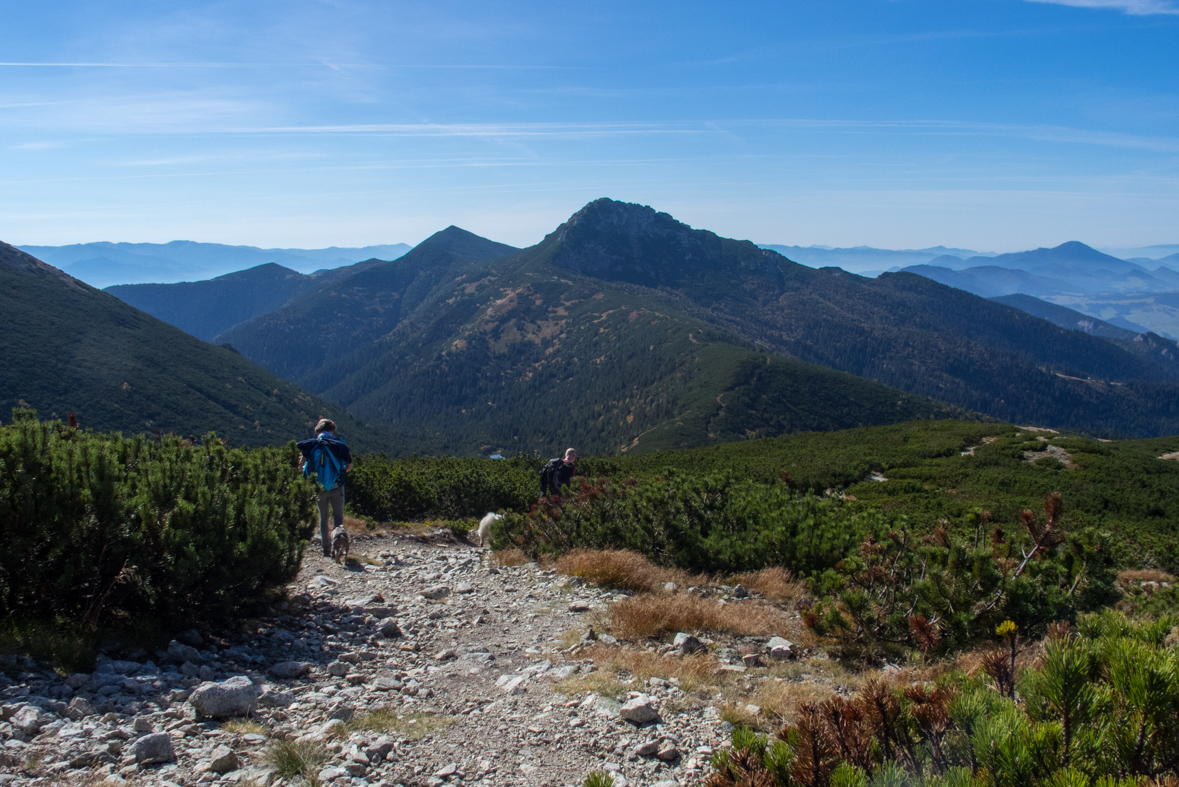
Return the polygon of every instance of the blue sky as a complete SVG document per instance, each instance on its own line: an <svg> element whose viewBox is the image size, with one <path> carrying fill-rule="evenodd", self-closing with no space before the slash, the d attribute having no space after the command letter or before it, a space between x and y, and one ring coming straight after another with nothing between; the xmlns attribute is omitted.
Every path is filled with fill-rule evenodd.
<svg viewBox="0 0 1179 787"><path fill-rule="evenodd" d="M535 243L586 202L601 196L649 204L695 226L762 243L910 248L939 244L1004 252L1079 239L1098 247L1179 243L1179 0L932 0L776 2L353 2L349 0L161 3L65 1L5 4L0 13L0 240L24 244L60 244L100 240L160 242L175 239L290 247L416 242L451 223L516 246Z"/></svg>

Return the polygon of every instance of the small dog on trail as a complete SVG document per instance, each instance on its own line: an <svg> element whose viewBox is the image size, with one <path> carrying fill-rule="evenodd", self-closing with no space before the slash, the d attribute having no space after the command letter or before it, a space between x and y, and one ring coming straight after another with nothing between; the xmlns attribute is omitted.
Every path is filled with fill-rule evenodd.
<svg viewBox="0 0 1179 787"><path fill-rule="evenodd" d="M332 549L332 558L338 563L346 560L349 552L350 542L350 537L344 526L339 526L334 529L331 535Z"/></svg>
<svg viewBox="0 0 1179 787"><path fill-rule="evenodd" d="M483 547L489 542L490 528L493 523L503 518L502 515L494 513L488 513L482 519L479 524L477 534L479 548Z"/></svg>

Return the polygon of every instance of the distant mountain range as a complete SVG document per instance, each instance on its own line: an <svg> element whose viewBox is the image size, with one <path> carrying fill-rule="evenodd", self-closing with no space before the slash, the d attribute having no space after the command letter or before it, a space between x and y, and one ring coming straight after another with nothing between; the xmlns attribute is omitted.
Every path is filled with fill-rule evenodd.
<svg viewBox="0 0 1179 787"><path fill-rule="evenodd" d="M1119 258L1134 261L1142 259L1159 261L1168 256L1179 257L1179 244L1165 244L1143 247L1117 248L1101 248L1100 251Z"/></svg>
<svg viewBox="0 0 1179 787"><path fill-rule="evenodd" d="M947 285L989 298L1005 295L1023 294L1071 307L1129 330L1155 332L1171 338L1179 337L1179 314L1169 303L1169 295L1179 291L1179 269L1167 266L1177 263L1171 256L1149 261L1151 269L1137 262L1120 259L1096 250L1082 243L1073 241L1055 247L989 257L973 257L965 259L950 255L938 257L925 264L906 267L904 271L918 274Z"/></svg>
<svg viewBox="0 0 1179 787"><path fill-rule="evenodd" d="M381 430L362 426L343 410L260 368L231 349L209 345L118 300L9 245L0 242L0 350L6 366L0 381L0 418L6 420L12 407L32 407L44 418L65 418L75 412L82 427L103 431L150 433L156 430L200 437L212 430L236 445L285 444L289 439L307 437L319 416L333 417L350 443L362 450L383 448L386 440Z"/></svg>
<svg viewBox="0 0 1179 787"><path fill-rule="evenodd" d="M1006 420L1124 435L1154 435L1179 431L1179 378L1173 352L1141 355L1097 336L1066 328L907 272L866 279L837 269L813 270L760 247L691 228L647 207L598 199L533 247L506 254L456 227L440 233L397 262L383 263L224 332L219 337L265 367L376 422L421 426L453 451L514 450L543 441L600 443L613 451L684 445L806 428L830 415L833 402L851 410L825 422L881 422L927 405L898 396L891 412L869 390L833 398L830 392L850 383L822 381L812 363Z"/></svg>
<svg viewBox="0 0 1179 787"><path fill-rule="evenodd" d="M98 288L120 284L165 283L202 280L269 263L275 263L300 273L336 268L375 258L390 260L401 256L411 248L404 243L356 248L294 249L269 249L187 241L173 241L165 244L100 242L59 246L21 246L20 249Z"/></svg>
<svg viewBox="0 0 1179 787"><path fill-rule="evenodd" d="M864 246L848 248L835 248L824 246L805 247L770 244L760 244L761 248L772 250L796 262L815 268L838 267L847 271L863 275L876 275L887 270L927 263L936 258L949 255L961 258L981 256L991 256L995 254L941 246L914 250L894 250L880 249Z"/></svg>

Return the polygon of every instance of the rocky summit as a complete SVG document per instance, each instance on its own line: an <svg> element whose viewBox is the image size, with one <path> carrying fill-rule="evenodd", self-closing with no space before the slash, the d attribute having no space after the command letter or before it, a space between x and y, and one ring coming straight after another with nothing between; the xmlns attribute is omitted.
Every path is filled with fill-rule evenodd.
<svg viewBox="0 0 1179 787"><path fill-rule="evenodd" d="M94 785L261 785L296 783L295 766L325 784L355 787L366 785L581 785L591 770L610 771L616 785L691 785L703 781L713 749L727 741L729 728L715 708L687 700L674 680L631 678L629 690L616 698L591 693L596 666L581 653L591 641L610 642L590 625L617 595L530 565L496 568L484 553L440 530L426 535L359 537L363 560L339 566L310 549L281 614L234 633L183 632L163 650L101 656L94 672L60 675L26 660L9 659L0 680L0 785L83 783ZM694 636L680 643L684 652L699 644Z"/></svg>

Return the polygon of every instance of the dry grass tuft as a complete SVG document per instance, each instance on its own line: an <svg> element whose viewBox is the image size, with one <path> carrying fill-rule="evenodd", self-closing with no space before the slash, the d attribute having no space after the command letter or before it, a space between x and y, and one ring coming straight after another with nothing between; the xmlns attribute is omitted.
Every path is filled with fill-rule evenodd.
<svg viewBox="0 0 1179 787"><path fill-rule="evenodd" d="M580 577L602 587L640 592L653 592L662 588L667 581L683 585L690 584L691 576L685 572L657 567L641 554L626 550L600 550L576 549L560 557L556 564L557 571L564 575Z"/></svg>
<svg viewBox="0 0 1179 787"><path fill-rule="evenodd" d="M224 722L221 726L221 730L231 733L243 735L246 734L260 734L265 735L268 731L263 725L254 719L246 718L235 718Z"/></svg>
<svg viewBox="0 0 1179 787"><path fill-rule="evenodd" d="M554 683L554 689L560 693L570 696L588 692L604 697L618 698L633 688L633 684L628 684L602 670L598 670L586 675L574 675Z"/></svg>
<svg viewBox="0 0 1179 787"><path fill-rule="evenodd" d="M396 732L412 740L417 740L445 729L455 722L453 718L426 712L410 712L400 713L388 708L379 708L353 718L346 724L347 729L381 733Z"/></svg>
<svg viewBox="0 0 1179 787"><path fill-rule="evenodd" d="M1175 583L1175 577L1163 571L1152 569L1140 569L1138 570L1126 570L1118 572L1116 582L1120 586L1124 586L1137 585L1145 582L1170 583Z"/></svg>
<svg viewBox="0 0 1179 787"><path fill-rule="evenodd" d="M301 776L307 779L315 778L318 772L318 766L325 762L329 757L327 750L321 743L305 742L285 739L273 741L265 751L263 756L266 763L272 766L280 777L285 778Z"/></svg>
<svg viewBox="0 0 1179 787"><path fill-rule="evenodd" d="M726 604L719 600L703 598L687 594L666 595L642 594L621 601L611 608L611 631L617 636L630 640L648 637L658 637L666 633L708 631L741 635L764 635L786 633L788 620L779 609L757 603Z"/></svg>
<svg viewBox="0 0 1179 787"><path fill-rule="evenodd" d="M797 580L787 571L779 566L732 576L729 581L732 585L740 584L749 590L764 596L773 604L783 604L796 601L806 596L807 592L805 584Z"/></svg>
<svg viewBox="0 0 1179 787"><path fill-rule="evenodd" d="M752 703L760 707L764 718L776 727L794 723L797 719L798 711L801 706L809 702L823 702L835 692L832 685L807 681L796 682L785 680L772 680L762 683L758 688Z"/></svg>
<svg viewBox="0 0 1179 787"><path fill-rule="evenodd" d="M508 549L490 553L490 559L492 566L504 567L508 567L524 565L531 562L527 555L520 549Z"/></svg>
<svg viewBox="0 0 1179 787"><path fill-rule="evenodd" d="M678 680L682 691L689 693L701 686L715 685L722 680L718 672L719 662L712 656L705 654L697 654L680 658L664 658L653 651L637 651L615 646L596 644L582 652L583 656L592 660L600 671L627 672L644 682L653 677Z"/></svg>
<svg viewBox="0 0 1179 787"><path fill-rule="evenodd" d="M719 707L719 712L720 718L736 727L745 727L753 729L757 729L761 720L747 709L744 704L730 702L726 702Z"/></svg>

